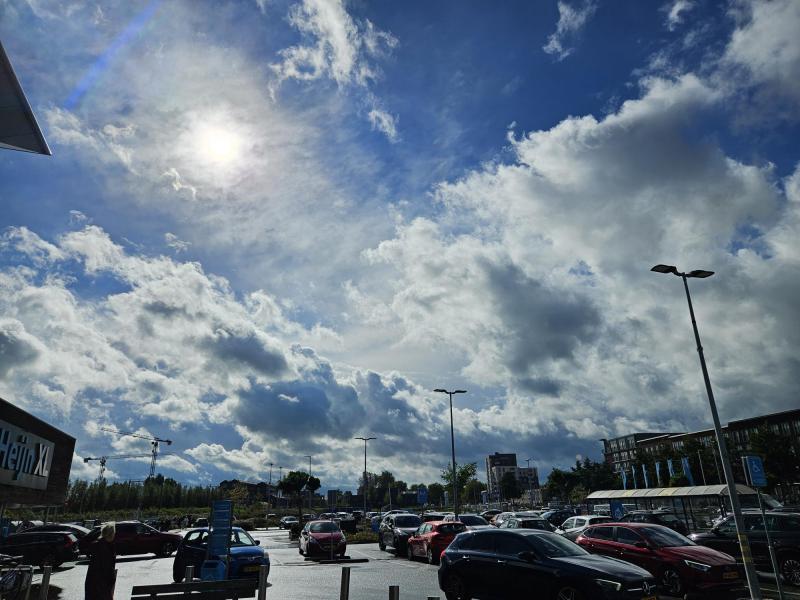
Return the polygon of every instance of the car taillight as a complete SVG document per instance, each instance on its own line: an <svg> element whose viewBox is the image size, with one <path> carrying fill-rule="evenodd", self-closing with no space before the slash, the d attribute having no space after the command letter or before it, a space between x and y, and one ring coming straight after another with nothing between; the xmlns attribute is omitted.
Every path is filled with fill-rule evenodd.
<svg viewBox="0 0 800 600"><path fill-rule="evenodd" d="M442 551L440 555L440 563L444 558L446 553L446 549Z"/></svg>

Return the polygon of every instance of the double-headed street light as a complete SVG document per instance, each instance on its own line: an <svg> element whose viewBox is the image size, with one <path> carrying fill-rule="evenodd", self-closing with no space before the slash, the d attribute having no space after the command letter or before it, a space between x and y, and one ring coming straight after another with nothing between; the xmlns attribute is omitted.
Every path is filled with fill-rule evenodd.
<svg viewBox="0 0 800 600"><path fill-rule="evenodd" d="M467 393L465 390L448 391L444 389L435 389L434 392L443 393L448 394L450 403L450 414L451 436L452 464L452 483L455 520L458 520L458 506L457 483L456 463L455 458L453 419L453 413L452 396L455 394Z"/></svg>
<svg viewBox="0 0 800 600"><path fill-rule="evenodd" d="M366 521L367 511L367 492L368 488L367 481L367 441L378 439L375 437L356 437L353 439L362 440L364 443L364 480L363 478L364 513L363 517Z"/></svg>
<svg viewBox="0 0 800 600"><path fill-rule="evenodd" d="M723 436L702 347L687 282L687 278L706 278L712 276L715 272L702 270L695 270L688 273L679 272L675 266L659 264L653 267L651 271L666 274L672 274L682 278L686 295L703 376L713 420L714 428L734 518L739 543L750 593L753 600L761 600L761 594L756 572L753 562L748 539L745 533L740 504L729 459L725 440Z"/></svg>

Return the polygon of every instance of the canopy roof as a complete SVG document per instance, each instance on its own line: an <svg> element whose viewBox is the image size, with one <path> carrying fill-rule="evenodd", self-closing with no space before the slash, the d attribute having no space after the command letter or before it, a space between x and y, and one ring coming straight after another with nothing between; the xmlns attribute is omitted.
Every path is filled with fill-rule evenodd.
<svg viewBox="0 0 800 600"><path fill-rule="evenodd" d="M4 148L48 155L51 153L23 91L3 47L0 42L0 148Z"/></svg>
<svg viewBox="0 0 800 600"><path fill-rule="evenodd" d="M693 486L662 488L650 488L626 490L602 490L591 493L587 496L586 500L641 498L664 497L714 496L728 496L727 485L710 485L708 486ZM749 487L741 484L735 484L738 495L755 495L756 491Z"/></svg>

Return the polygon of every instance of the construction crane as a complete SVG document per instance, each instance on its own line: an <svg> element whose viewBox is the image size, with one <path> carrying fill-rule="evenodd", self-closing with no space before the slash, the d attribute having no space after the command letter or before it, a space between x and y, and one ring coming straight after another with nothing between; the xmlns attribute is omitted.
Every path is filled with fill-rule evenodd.
<svg viewBox="0 0 800 600"><path fill-rule="evenodd" d="M152 456L149 454L136 454L134 455L115 455L111 456L89 457L84 457L83 462L87 464L92 461L99 461L100 467L99 475L97 480L98 482L103 480L106 467L106 461L112 459L121 459L142 458Z"/></svg>
<svg viewBox="0 0 800 600"><path fill-rule="evenodd" d="M169 445L173 444L171 440L145 435L135 432L126 432L108 428L100 428L100 430L116 434L122 436L129 436L149 440L152 448L151 453L151 459L149 475L151 478L155 476L156 464L160 442Z"/></svg>

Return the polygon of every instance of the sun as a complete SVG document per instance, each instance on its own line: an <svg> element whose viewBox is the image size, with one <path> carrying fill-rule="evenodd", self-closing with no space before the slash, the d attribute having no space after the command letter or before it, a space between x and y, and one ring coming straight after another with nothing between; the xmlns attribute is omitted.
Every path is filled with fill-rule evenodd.
<svg viewBox="0 0 800 600"><path fill-rule="evenodd" d="M198 126L195 135L195 150L201 162L219 166L227 166L235 164L242 154L243 146L243 140L241 136L231 129L218 125L206 124Z"/></svg>

